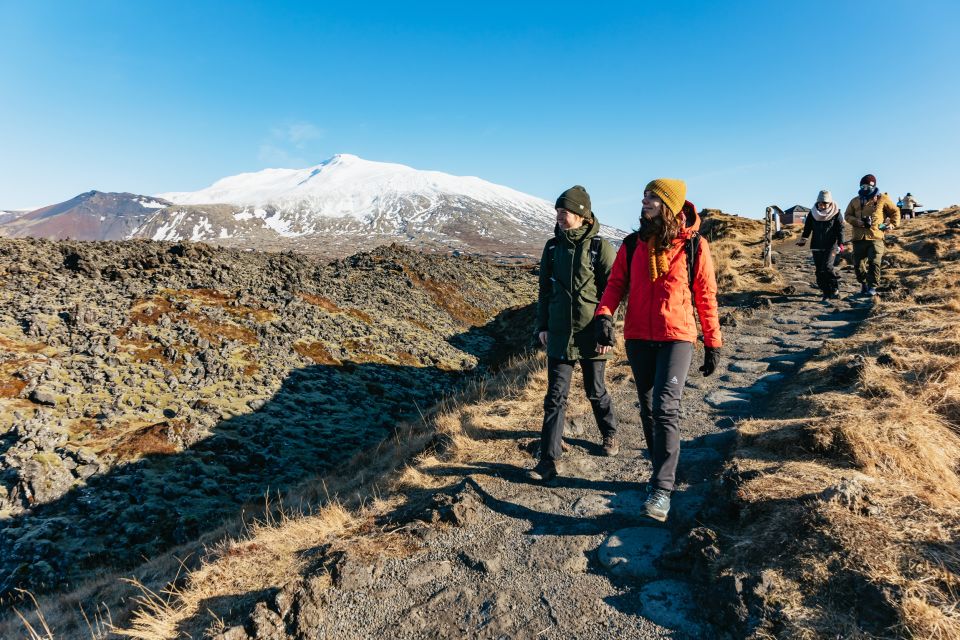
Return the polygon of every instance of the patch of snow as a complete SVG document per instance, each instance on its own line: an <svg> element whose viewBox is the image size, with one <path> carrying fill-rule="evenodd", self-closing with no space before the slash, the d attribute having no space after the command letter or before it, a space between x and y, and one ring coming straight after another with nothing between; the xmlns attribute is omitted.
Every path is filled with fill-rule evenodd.
<svg viewBox="0 0 960 640"><path fill-rule="evenodd" d="M158 201L151 199L143 198L139 198L135 201L144 208L153 209L157 209L164 208L168 205Z"/></svg>
<svg viewBox="0 0 960 640"><path fill-rule="evenodd" d="M184 238L177 231L179 226L183 221L187 212L183 210L179 210L168 218L165 223L158 226L151 239L157 241L178 241Z"/></svg>
<svg viewBox="0 0 960 640"><path fill-rule="evenodd" d="M212 235L213 229L207 218L203 217L193 227L190 240L195 241L204 239Z"/></svg>

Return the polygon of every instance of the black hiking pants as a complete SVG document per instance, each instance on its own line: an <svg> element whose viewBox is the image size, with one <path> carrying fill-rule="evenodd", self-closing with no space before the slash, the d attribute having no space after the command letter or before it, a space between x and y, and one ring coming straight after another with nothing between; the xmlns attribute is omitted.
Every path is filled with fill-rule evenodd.
<svg viewBox="0 0 960 640"><path fill-rule="evenodd" d="M650 453L653 469L651 481L655 488L673 491L680 450L680 402L693 354L693 344L687 341L659 342L639 340L626 340L626 352L636 383L640 406L640 415L647 447Z"/></svg>
<svg viewBox="0 0 960 640"><path fill-rule="evenodd" d="M838 291L840 278L838 273L834 267L834 262L832 258L832 251L820 250L816 250L812 252L816 271L816 281L818 286L824 295L833 295Z"/></svg>
<svg viewBox="0 0 960 640"><path fill-rule="evenodd" d="M605 387L604 379L606 360L565 360L548 357L548 386L544 401L544 416L541 440L541 460L557 462L561 455L565 413L574 367L578 361L582 369L584 388L602 437L614 436L617 429L617 422L613 412L611 399Z"/></svg>
<svg viewBox="0 0 960 640"><path fill-rule="evenodd" d="M855 271L858 282L872 288L879 285L881 274L881 262L885 249L884 240L879 239L875 240L853 240L853 256Z"/></svg>

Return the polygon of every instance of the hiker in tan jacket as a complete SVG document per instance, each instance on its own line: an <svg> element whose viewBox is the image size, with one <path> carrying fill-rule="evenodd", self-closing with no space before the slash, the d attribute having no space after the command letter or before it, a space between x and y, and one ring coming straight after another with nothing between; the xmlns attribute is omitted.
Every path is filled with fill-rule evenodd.
<svg viewBox="0 0 960 640"><path fill-rule="evenodd" d="M884 251L884 231L896 227L900 221L900 212L888 195L880 193L876 185L876 178L871 173L861 179L858 196L852 199L845 211L844 219L852 228L853 258L856 276L861 285L861 295L876 296L881 274L881 262Z"/></svg>

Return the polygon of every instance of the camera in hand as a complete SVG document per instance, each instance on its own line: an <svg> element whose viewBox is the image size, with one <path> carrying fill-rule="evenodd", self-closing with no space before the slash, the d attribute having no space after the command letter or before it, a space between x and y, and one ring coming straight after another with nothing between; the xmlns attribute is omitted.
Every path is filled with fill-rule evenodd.
<svg viewBox="0 0 960 640"><path fill-rule="evenodd" d="M863 222L865 227L869 228L873 226L873 217L874 216L870 215L863 218Z"/></svg>

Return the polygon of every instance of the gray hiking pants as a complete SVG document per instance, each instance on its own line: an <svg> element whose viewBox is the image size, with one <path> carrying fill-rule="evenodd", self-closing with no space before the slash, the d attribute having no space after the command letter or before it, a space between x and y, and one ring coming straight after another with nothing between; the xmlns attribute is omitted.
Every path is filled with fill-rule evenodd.
<svg viewBox="0 0 960 640"><path fill-rule="evenodd" d="M673 491L680 451L680 401L693 355L693 344L687 341L659 342L639 340L626 340L626 352L636 383L640 406L640 415L647 447L650 453L653 469L651 481L655 488Z"/></svg>
<svg viewBox="0 0 960 640"><path fill-rule="evenodd" d="M577 362L548 357L548 386L544 401L544 417L541 440L541 461L557 461L561 456L566 404L574 368ZM610 397L605 387L604 377L606 360L581 359L579 362L582 369L584 388L600 432L602 436L615 436L617 424Z"/></svg>

